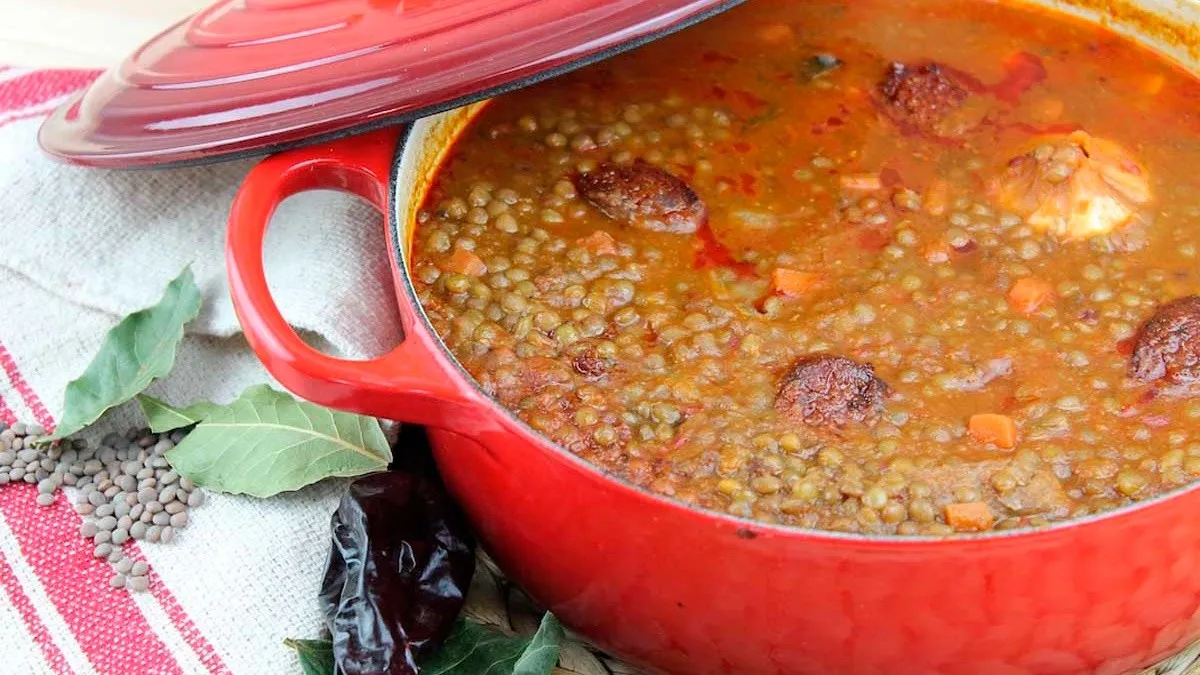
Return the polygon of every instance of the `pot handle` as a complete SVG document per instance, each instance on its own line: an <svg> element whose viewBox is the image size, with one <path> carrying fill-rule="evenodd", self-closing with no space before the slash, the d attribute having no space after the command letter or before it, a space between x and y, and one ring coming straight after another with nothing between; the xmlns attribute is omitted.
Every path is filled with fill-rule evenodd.
<svg viewBox="0 0 1200 675"><path fill-rule="evenodd" d="M476 435L487 416L481 414L478 393L456 386L452 365L445 365L433 335L418 328L413 307L400 306L404 341L390 353L368 360L347 360L326 355L307 345L282 316L268 288L263 261L264 240L271 216L281 201L301 191L330 188L363 197L390 220L389 185L392 161L400 131L394 128L336 142L284 152L265 159L251 170L233 202L228 224L226 260L233 304L247 341L270 373L285 387L303 398L323 406L383 418L439 427ZM401 263L392 252L393 270Z"/></svg>

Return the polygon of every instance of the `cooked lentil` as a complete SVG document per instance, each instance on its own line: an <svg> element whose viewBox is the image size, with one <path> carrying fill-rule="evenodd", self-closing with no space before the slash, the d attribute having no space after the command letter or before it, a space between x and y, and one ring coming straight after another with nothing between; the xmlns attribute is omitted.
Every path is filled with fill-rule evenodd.
<svg viewBox="0 0 1200 675"><path fill-rule="evenodd" d="M635 484L692 504L769 522L871 534L930 535L1044 525L1130 504L1200 479L1200 375L1200 300L1176 300L1200 294L1195 243L1200 194L1193 182L1200 150L1191 116L1200 84L1166 61L1090 24L1005 3L758 0L661 42L496 100L464 131L427 197L412 244L411 261L418 295L440 335L485 391L555 442ZM813 362L826 366L820 378L799 379Z"/></svg>

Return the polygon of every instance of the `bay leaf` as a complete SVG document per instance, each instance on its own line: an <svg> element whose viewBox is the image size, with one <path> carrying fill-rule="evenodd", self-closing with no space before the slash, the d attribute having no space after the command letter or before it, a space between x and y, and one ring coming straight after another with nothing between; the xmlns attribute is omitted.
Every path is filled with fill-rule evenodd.
<svg viewBox="0 0 1200 675"><path fill-rule="evenodd" d="M157 304L130 314L109 331L99 351L82 375L68 384L65 394L64 410L54 433L47 441L57 440L78 432L97 420L109 409L132 399L155 380L168 374L174 365L178 345L184 334L184 326L199 314L202 298L189 265L168 286Z"/></svg>
<svg viewBox="0 0 1200 675"><path fill-rule="evenodd" d="M538 631L529 638L514 638L487 627L470 621L460 620L439 650L421 664L422 675L550 675L558 661L560 645L564 635L563 627L552 614L548 612L543 615Z"/></svg>
<svg viewBox="0 0 1200 675"><path fill-rule="evenodd" d="M155 433L161 433L197 424L220 405L205 401L198 402L183 408L178 408L145 394L138 394L137 399L150 430ZM243 392L242 399L258 402L269 402L292 399L289 395L278 391L266 384L252 386Z"/></svg>
<svg viewBox="0 0 1200 675"><path fill-rule="evenodd" d="M292 396L287 393L275 389L267 384L259 384L248 387L242 394L241 398L247 400L260 403L267 403L294 400Z"/></svg>
<svg viewBox="0 0 1200 675"><path fill-rule="evenodd" d="M297 652L303 675L334 675L334 659L332 647L332 643L328 640L285 639L284 644Z"/></svg>
<svg viewBox="0 0 1200 675"><path fill-rule="evenodd" d="M294 398L264 385L248 388L235 402L213 408L182 442L167 452L166 457L173 468L199 485L218 492L249 495L260 498L298 489L330 477L353 477L386 469L391 459L390 448L377 419L328 409Z"/></svg>
<svg viewBox="0 0 1200 675"><path fill-rule="evenodd" d="M176 408L160 400L145 394L137 394L137 400L150 429L154 433L162 433L196 424L218 407L215 403L199 402L183 408Z"/></svg>
<svg viewBox="0 0 1200 675"><path fill-rule="evenodd" d="M138 394L137 399L149 427L153 433L161 433L196 424L221 406L210 402L202 401L183 408L176 408L160 400L145 394ZM242 399L258 402L269 402L292 399L289 395L278 391L266 384L252 386L243 392Z"/></svg>
<svg viewBox="0 0 1200 675"><path fill-rule="evenodd" d="M845 63L842 60L831 54L825 53L821 53L813 56L802 62L800 72L800 81L805 82L815 80L822 77L839 68Z"/></svg>

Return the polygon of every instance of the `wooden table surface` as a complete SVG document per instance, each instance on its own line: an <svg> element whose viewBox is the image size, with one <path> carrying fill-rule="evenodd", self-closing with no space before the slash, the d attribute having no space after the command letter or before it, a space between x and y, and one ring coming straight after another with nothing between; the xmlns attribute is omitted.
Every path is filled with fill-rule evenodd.
<svg viewBox="0 0 1200 675"><path fill-rule="evenodd" d="M106 68L117 63L148 39L183 18L211 4L209 0L0 0L0 64L22 67Z"/></svg>

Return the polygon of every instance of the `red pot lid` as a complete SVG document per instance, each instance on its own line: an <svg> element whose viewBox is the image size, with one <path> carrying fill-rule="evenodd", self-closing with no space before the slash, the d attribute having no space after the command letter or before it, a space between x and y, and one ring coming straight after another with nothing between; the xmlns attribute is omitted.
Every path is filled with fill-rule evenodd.
<svg viewBox="0 0 1200 675"><path fill-rule="evenodd" d="M39 142L50 155L75 164L116 168L183 165L275 151L413 119L527 85L610 56L705 19L744 0L223 0L164 32L55 111L40 129Z"/></svg>

